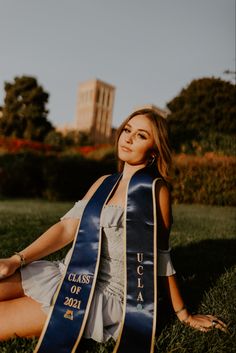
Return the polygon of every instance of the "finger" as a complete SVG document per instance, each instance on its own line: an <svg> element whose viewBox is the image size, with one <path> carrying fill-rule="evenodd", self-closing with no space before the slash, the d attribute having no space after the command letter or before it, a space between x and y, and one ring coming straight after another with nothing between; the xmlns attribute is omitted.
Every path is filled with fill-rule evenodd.
<svg viewBox="0 0 236 353"><path fill-rule="evenodd" d="M218 323L222 326L226 328L227 326L224 322L218 319L217 318Z"/></svg>
<svg viewBox="0 0 236 353"><path fill-rule="evenodd" d="M202 332L207 332L211 330L211 328L209 327L205 327L201 326L199 327L195 327L196 329Z"/></svg>
<svg viewBox="0 0 236 353"><path fill-rule="evenodd" d="M227 331L227 325L220 320L216 319L217 320L212 320L212 329L218 329L225 332ZM214 322L214 326L213 324Z"/></svg>
<svg viewBox="0 0 236 353"><path fill-rule="evenodd" d="M207 317L212 321L213 320L218 320L215 316L211 315L204 315Z"/></svg>
<svg viewBox="0 0 236 353"><path fill-rule="evenodd" d="M207 322L207 325L203 323L201 323L202 320L199 322L197 322L197 321L189 323L189 325L193 328L202 332L207 332L211 330L212 328L211 321ZM198 318L198 319L202 319L202 318L201 315L194 315L199 317Z"/></svg>
<svg viewBox="0 0 236 353"><path fill-rule="evenodd" d="M215 322L218 324L214 326L216 327L217 325L219 326L223 326L221 327L227 328L227 325L221 320L214 316L210 315L205 315L212 320L211 321L211 322Z"/></svg>
<svg viewBox="0 0 236 353"><path fill-rule="evenodd" d="M218 324L214 327L224 332L227 332L227 327L224 323L223 325L220 323L216 323Z"/></svg>

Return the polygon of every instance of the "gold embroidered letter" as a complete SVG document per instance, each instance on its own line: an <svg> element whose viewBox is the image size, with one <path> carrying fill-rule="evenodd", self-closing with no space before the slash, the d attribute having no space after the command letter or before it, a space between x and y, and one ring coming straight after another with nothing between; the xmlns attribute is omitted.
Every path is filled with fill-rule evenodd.
<svg viewBox="0 0 236 353"><path fill-rule="evenodd" d="M143 263L143 253L137 253L137 261L141 263L142 261Z"/></svg>
<svg viewBox="0 0 236 353"><path fill-rule="evenodd" d="M141 291L140 291L137 298L137 301L142 301L143 302L144 301L142 295Z"/></svg>
<svg viewBox="0 0 236 353"><path fill-rule="evenodd" d="M141 284L141 278L138 278L138 288L144 288L144 286L145 285Z"/></svg>
<svg viewBox="0 0 236 353"><path fill-rule="evenodd" d="M141 277L143 274L144 273L140 271L143 271L143 266L139 265L137 268L137 272Z"/></svg>

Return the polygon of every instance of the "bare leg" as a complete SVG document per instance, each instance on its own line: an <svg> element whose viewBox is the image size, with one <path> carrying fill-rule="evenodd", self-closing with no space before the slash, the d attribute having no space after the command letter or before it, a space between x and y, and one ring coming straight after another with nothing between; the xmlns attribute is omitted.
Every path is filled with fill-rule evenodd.
<svg viewBox="0 0 236 353"><path fill-rule="evenodd" d="M0 341L6 340L11 338L15 336L24 337L28 337L39 336L41 332L47 316L41 309L41 305L32 299L26 296L19 298L0 302Z"/></svg>
<svg viewBox="0 0 236 353"><path fill-rule="evenodd" d="M46 319L46 314L42 310L41 305L31 298L25 296L24 293L21 282L21 277L20 272L16 272L15 274L0 281L0 341L9 339L15 336L26 337L39 336L41 332Z"/></svg>
<svg viewBox="0 0 236 353"><path fill-rule="evenodd" d="M11 276L4 279L0 280L0 301L12 299L19 298L24 296L24 293L21 282L21 277L20 272L17 272Z"/></svg>

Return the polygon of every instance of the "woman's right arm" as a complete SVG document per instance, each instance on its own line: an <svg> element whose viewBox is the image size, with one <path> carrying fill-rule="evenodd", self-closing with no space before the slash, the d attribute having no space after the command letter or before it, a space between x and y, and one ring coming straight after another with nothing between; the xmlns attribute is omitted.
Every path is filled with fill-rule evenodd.
<svg viewBox="0 0 236 353"><path fill-rule="evenodd" d="M78 226L79 220L77 219L65 219L55 224L51 227L32 243L27 247L20 252L24 259L26 264L44 257L62 248L71 242L74 238L76 230ZM0 277L7 277L13 274L20 266L21 260L19 255L14 254L10 257L5 259L0 259Z"/></svg>
<svg viewBox="0 0 236 353"><path fill-rule="evenodd" d="M55 224L51 227L31 244L20 252L24 259L26 264L44 257L59 250L64 247L68 244L73 241L79 222L79 219L71 218L66 218ZM11 275L20 267L21 263L21 259L19 255L14 254L10 257L5 259L0 259L0 278L7 277ZM86 200L90 199L93 194L105 178L107 176L103 176L96 181L91 187L84 197Z"/></svg>

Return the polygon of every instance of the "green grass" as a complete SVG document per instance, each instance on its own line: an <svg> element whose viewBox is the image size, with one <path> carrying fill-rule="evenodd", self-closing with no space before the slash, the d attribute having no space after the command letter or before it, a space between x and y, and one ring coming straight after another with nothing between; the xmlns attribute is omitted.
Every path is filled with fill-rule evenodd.
<svg viewBox="0 0 236 353"><path fill-rule="evenodd" d="M236 352L236 255L236 239L235 235L236 225L235 219L236 209L229 207L218 207L195 205L176 205L173 207L174 221L171 237L173 252L172 258L178 274L180 284L185 301L192 312L210 313L216 315L229 325L228 332L224 333L217 330L203 333L184 326L177 321L162 293L160 297L156 348L159 353L219 353ZM5 257L26 246L52 224L56 222L72 205L72 203L49 202L38 200L8 200L0 202L0 257ZM7 342L0 342L0 353L28 353L32 352L37 340L21 339L14 339ZM112 351L113 342L103 345L85 340L79 352L83 353L107 353ZM50 256L51 260L65 255L66 248L58 253Z"/></svg>

